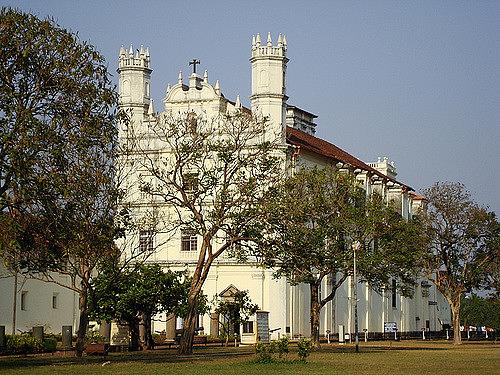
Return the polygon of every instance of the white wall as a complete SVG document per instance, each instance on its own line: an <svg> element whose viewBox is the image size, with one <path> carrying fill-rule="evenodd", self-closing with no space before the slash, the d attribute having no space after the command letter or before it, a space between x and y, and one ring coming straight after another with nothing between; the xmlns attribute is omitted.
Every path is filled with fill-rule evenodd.
<svg viewBox="0 0 500 375"><path fill-rule="evenodd" d="M17 301L16 316L16 333L28 331L34 326L45 326L45 332L60 333L63 325L72 325L75 333L78 325L78 296L73 291L55 284L27 278L19 274L16 297ZM9 275L4 268L0 268L0 325L6 326L6 334L12 334L14 290L14 276L4 277ZM22 309L21 302L23 292L25 292L25 303L24 310ZM59 281L67 281L63 276L56 276ZM53 309L53 296L56 295L56 307Z"/></svg>

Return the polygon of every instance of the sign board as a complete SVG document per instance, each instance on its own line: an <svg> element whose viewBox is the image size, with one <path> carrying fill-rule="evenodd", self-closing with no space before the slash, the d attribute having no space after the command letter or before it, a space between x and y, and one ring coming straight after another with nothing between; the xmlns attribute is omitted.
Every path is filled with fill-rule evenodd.
<svg viewBox="0 0 500 375"><path fill-rule="evenodd" d="M390 333L397 332L397 326L396 322L384 322L384 333Z"/></svg>
<svg viewBox="0 0 500 375"><path fill-rule="evenodd" d="M265 342L269 342L270 337L269 336L269 312L265 311L257 311L256 313L257 327L257 340L260 341Z"/></svg>

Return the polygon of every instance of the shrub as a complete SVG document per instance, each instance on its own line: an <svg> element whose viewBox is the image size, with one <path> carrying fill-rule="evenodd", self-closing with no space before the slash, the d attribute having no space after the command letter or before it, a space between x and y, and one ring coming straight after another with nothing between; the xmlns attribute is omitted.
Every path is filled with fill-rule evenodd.
<svg viewBox="0 0 500 375"><path fill-rule="evenodd" d="M269 363L273 362L273 355L275 351L275 347L270 343L258 342L255 347L257 356L257 362L264 363Z"/></svg>
<svg viewBox="0 0 500 375"><path fill-rule="evenodd" d="M282 358L284 354L285 355L288 354L289 350L289 340L287 336L283 336L281 339L276 341L276 351L278 354L279 358Z"/></svg>
<svg viewBox="0 0 500 375"><path fill-rule="evenodd" d="M88 332L85 338L86 343L103 343L105 342L105 338L97 331L92 331Z"/></svg>
<svg viewBox="0 0 500 375"><path fill-rule="evenodd" d="M312 351L313 345L312 341L311 340L306 338L303 338L298 341L298 355L300 360L305 362L307 357L309 356L311 351Z"/></svg>
<svg viewBox="0 0 500 375"><path fill-rule="evenodd" d="M255 348L257 356L257 362L264 363L270 363L275 360L274 355L277 354L280 359L289 351L288 347L289 341L287 337L283 337L279 340L274 340L268 343L261 342L257 343Z"/></svg>
<svg viewBox="0 0 500 375"><path fill-rule="evenodd" d="M55 352L57 349L57 339L53 337L48 337L44 339L42 345L44 351L49 352Z"/></svg>
<svg viewBox="0 0 500 375"><path fill-rule="evenodd" d="M40 351L42 347L42 343L34 337L28 334L23 334L19 335L9 335L7 338L7 352L14 354L25 354L34 353Z"/></svg>

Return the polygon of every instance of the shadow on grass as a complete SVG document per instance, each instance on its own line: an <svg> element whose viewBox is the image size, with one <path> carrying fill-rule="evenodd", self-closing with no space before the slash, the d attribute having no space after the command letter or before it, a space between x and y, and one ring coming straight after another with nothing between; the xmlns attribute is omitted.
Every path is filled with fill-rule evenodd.
<svg viewBox="0 0 500 375"><path fill-rule="evenodd" d="M422 346L421 347L415 346L406 346L400 345L396 346L380 345L381 346L374 345L366 346L360 345L358 354L367 353L381 352L394 351L438 351L451 349L446 347L437 347L428 346L430 347ZM324 353L355 353L355 346L322 346L319 350L319 352Z"/></svg>
<svg viewBox="0 0 500 375"><path fill-rule="evenodd" d="M22 356L0 356L0 370L5 369L10 369L32 367L67 365L73 365L102 364L106 362L117 363L135 362L152 363L168 363L192 361L213 361L222 358L237 357L246 356L251 357L255 354L254 349L251 345L250 347L229 348L225 347L195 347L192 355L178 355L176 349L172 349L160 348L152 351L136 352L110 353L107 357L97 356L85 356L81 358L74 357L74 352L59 352L53 355L45 354ZM357 354L393 351L440 351L452 349L454 346L426 345L404 345L403 343L385 344L378 345L360 345L360 352ZM355 353L355 346L350 344L345 345L324 345L316 352L325 354L332 353ZM298 349L294 346L291 346L290 350L293 354Z"/></svg>
<svg viewBox="0 0 500 375"><path fill-rule="evenodd" d="M42 354L23 356L8 356L0 357L0 370L5 369L10 369L30 367L69 365L103 364L107 362L116 363L136 362L153 363L167 363L204 360L205 361L212 361L222 357L227 357L250 356L254 354L253 348L242 348L238 350L219 349L215 350L211 349L207 350L203 349L194 350L192 355L178 355L175 350L160 349L151 351L137 352L111 353L106 356L86 356L79 358L75 357L73 352L69 352L63 353L59 352L53 355Z"/></svg>

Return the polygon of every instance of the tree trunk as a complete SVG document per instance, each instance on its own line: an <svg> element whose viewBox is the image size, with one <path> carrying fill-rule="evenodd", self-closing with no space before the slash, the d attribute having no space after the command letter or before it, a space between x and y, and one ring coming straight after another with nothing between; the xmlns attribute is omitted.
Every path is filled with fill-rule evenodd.
<svg viewBox="0 0 500 375"><path fill-rule="evenodd" d="M81 357L85 348L85 339L87 332L89 319L88 314L88 292L86 287L82 284L82 288L79 294L79 308L80 312L79 325L77 333L76 350L76 356Z"/></svg>
<svg viewBox="0 0 500 375"><path fill-rule="evenodd" d="M193 339L195 331L195 327L197 315L197 295L193 298L190 297L188 300L188 312L186 317L184 321L182 334L178 351L179 354L192 354Z"/></svg>
<svg viewBox="0 0 500 375"><path fill-rule="evenodd" d="M454 340L453 344L455 345L459 345L463 342L461 342L460 319L460 302L461 304L460 298L460 294L457 296L455 296L451 299L449 301L452 313L453 328L454 334Z"/></svg>
<svg viewBox="0 0 500 375"><path fill-rule="evenodd" d="M310 292L311 296L310 305L310 312L311 334L311 339L314 347L319 348L320 346L319 336L320 316L321 305L319 299L319 288L317 284L310 284Z"/></svg>
<svg viewBox="0 0 500 375"><path fill-rule="evenodd" d="M187 301L188 307L187 315L184 319L183 329L178 350L178 353L183 355L192 353L193 340L196 326L198 311L198 298L201 292L202 284L203 286L207 273L203 277L203 269L209 270L212 260L212 259L204 260L205 250L200 252L198 263L193 275ZM204 239L204 244L209 243L210 239Z"/></svg>
<svg viewBox="0 0 500 375"><path fill-rule="evenodd" d="M137 319L134 319L128 322L130 334L130 339L129 350L131 351L135 351L139 350L139 323Z"/></svg>
<svg viewBox="0 0 500 375"><path fill-rule="evenodd" d="M154 349L154 342L151 330L151 317L149 314L145 313L141 313L141 322L140 324L142 327L140 338L140 343L142 351L143 350L150 350Z"/></svg>

